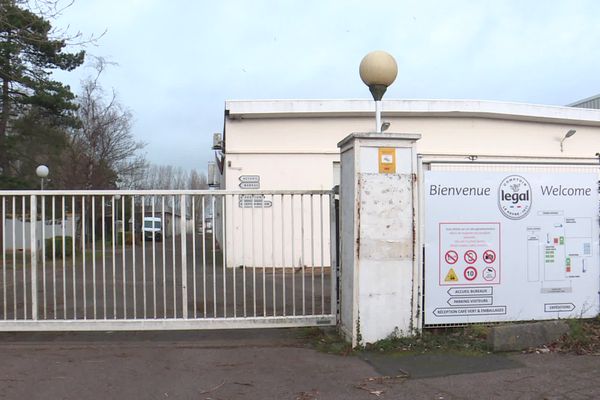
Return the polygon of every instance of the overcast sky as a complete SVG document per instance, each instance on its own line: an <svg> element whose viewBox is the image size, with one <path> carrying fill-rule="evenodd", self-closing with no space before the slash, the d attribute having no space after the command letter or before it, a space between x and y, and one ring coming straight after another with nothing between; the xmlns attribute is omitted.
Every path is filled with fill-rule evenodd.
<svg viewBox="0 0 600 400"><path fill-rule="evenodd" d="M120 101L134 112L134 136L147 143L146 151L149 162L206 170L207 161L215 159L211 151L212 133L222 131L225 99L273 99L370 98L370 94L358 76L358 65L365 54L373 50L385 50L396 58L399 68L398 78L385 98L458 99L480 99L562 105L600 93L600 1L557 1L543 0L495 1L305 0L289 1L247 0L77 0L55 23L86 35L106 33L88 52L119 64L107 71L102 80L106 89L116 89ZM73 73L58 75L76 91L82 78L92 71L88 68L80 68Z"/></svg>

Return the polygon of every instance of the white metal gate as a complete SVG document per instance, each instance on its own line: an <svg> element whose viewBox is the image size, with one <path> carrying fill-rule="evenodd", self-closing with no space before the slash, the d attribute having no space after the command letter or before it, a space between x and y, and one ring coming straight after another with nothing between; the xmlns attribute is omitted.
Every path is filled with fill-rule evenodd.
<svg viewBox="0 0 600 400"><path fill-rule="evenodd" d="M0 331L202 329L335 325L337 314L334 193L328 191L28 191L0 191Z"/></svg>
<svg viewBox="0 0 600 400"><path fill-rule="evenodd" d="M419 287L419 294L420 326L426 328L433 328L443 326L450 326L456 324L433 324L427 325L423 324L425 311L424 298L426 296L425 275L429 271L425 271L424 249L425 243L425 215L423 187L424 175L428 171L473 171L527 173L537 172L550 173L594 173L598 175L598 189L600 193L600 164L598 159L580 159L530 158L462 156L429 156L421 155L418 164L419 188L419 202L418 213L419 217L418 242L421 250L418 254L419 262L419 276L417 280Z"/></svg>

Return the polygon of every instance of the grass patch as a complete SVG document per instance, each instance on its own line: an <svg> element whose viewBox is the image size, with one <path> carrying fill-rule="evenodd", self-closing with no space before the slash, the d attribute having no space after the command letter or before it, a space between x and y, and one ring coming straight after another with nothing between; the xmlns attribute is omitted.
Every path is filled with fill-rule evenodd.
<svg viewBox="0 0 600 400"><path fill-rule="evenodd" d="M465 327L425 329L421 334L410 337L400 337L396 334L374 343L354 349L338 334L335 328L324 328L312 327L301 330L301 338L305 339L310 347L325 353L343 355L349 355L363 352L392 354L397 356L433 353L444 353L468 355L489 354L491 350L487 343L487 339L490 327L483 325L470 325ZM584 355L600 355L600 316L592 319L575 319L567 320L571 331L564 335L556 342L542 347L548 351Z"/></svg>
<svg viewBox="0 0 600 400"><path fill-rule="evenodd" d="M386 339L365 346L363 350L371 352L387 352L407 354L442 353L477 354L489 353L490 349L487 343L487 339L489 328L483 325L471 325L466 327L444 328L426 329L420 334L410 337L398 337L398 335L393 335Z"/></svg>
<svg viewBox="0 0 600 400"><path fill-rule="evenodd" d="M350 343L346 342L338 333L334 327L327 328L311 327L300 329L300 337L306 340L308 345L320 352L329 354L348 355L352 353L352 349Z"/></svg>
<svg viewBox="0 0 600 400"><path fill-rule="evenodd" d="M427 329L420 334L412 337L400 337L396 334L386 339L354 349L336 332L335 328L307 328L301 331L301 337L307 340L309 345L317 350L325 353L347 355L358 352L375 352L414 355L413 354L435 353L478 354L488 354L490 350L487 344L488 327L481 325L473 325L468 327Z"/></svg>
<svg viewBox="0 0 600 400"><path fill-rule="evenodd" d="M557 342L550 345L549 347L551 350L565 353L572 353L582 355L589 354L600 355L600 316L592 319L572 319L567 321L570 328L570 332L560 338Z"/></svg>

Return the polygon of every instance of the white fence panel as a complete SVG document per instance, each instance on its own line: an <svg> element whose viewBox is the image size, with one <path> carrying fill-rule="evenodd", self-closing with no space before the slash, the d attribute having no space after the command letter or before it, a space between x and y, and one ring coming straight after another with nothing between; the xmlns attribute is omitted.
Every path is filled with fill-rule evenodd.
<svg viewBox="0 0 600 400"><path fill-rule="evenodd" d="M328 192L272 192L252 193L262 199L271 198L271 207L261 207L252 200L248 207L238 207L248 193L219 191L0 191L0 330L187 329L206 329L260 326L300 326L320 324L335 324L337 305L335 270L331 268L332 252L336 245L329 239L332 229L332 194Z"/></svg>

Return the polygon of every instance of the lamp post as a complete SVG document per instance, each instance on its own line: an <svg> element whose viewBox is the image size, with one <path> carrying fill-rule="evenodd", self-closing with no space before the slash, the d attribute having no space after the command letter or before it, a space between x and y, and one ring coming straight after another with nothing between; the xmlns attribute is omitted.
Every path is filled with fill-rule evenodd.
<svg viewBox="0 0 600 400"><path fill-rule="evenodd" d="M563 151L563 142L568 138L572 137L576 132L576 130L574 129L570 129L560 141L560 149L562 153Z"/></svg>
<svg viewBox="0 0 600 400"><path fill-rule="evenodd" d="M115 208L113 211L113 212L115 215L116 221L115 223L118 227L119 215L119 203L121 199L121 195L120 194L116 194L114 195L115 203ZM124 227L124 223L125 222L121 221L122 226Z"/></svg>
<svg viewBox="0 0 600 400"><path fill-rule="evenodd" d="M36 174L41 180L41 190L44 190L44 180L49 174L49 170L47 166L43 165L39 165L36 169Z"/></svg>
<svg viewBox="0 0 600 400"><path fill-rule="evenodd" d="M361 79L368 87L375 101L376 121L376 132L381 133L381 100L388 87L395 81L398 71L396 61L391 55L383 51L374 51L367 54L362 60L360 64L359 71Z"/></svg>

